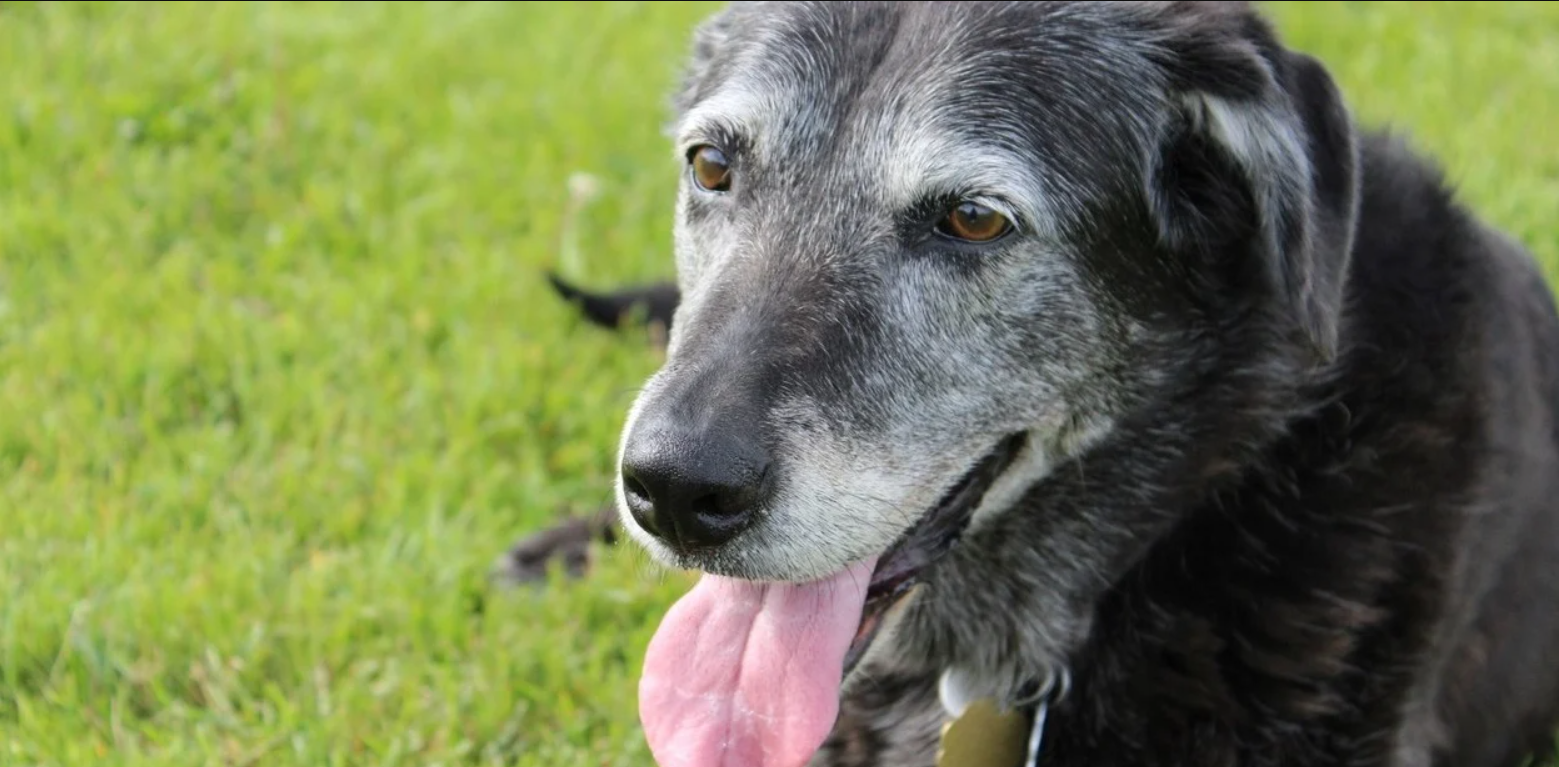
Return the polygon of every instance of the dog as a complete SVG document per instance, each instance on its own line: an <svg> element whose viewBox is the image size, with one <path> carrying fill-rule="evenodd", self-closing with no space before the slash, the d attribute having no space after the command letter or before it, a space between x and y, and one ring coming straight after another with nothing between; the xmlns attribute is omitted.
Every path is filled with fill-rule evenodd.
<svg viewBox="0 0 1559 767"><path fill-rule="evenodd" d="M702 572L647 646L638 697L646 740L663 767L932 766L943 727L979 700L1029 717L1041 766L1510 767L1550 755L1559 718L1559 312L1532 255L1459 201L1436 165L1396 135L1359 126L1323 63L1286 45L1256 7L1237 2L734 2L698 26L674 102L679 178L665 360L626 413L615 499L625 536L663 566Z"/></svg>

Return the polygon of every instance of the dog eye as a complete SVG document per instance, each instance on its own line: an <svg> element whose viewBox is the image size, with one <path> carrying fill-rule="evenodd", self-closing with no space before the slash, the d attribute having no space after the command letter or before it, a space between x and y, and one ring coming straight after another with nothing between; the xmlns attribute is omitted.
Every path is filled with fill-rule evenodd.
<svg viewBox="0 0 1559 767"><path fill-rule="evenodd" d="M1010 231L1011 225L1006 217L994 210L974 202L964 201L952 209L936 226L936 231L943 236L966 241L980 243L993 241Z"/></svg>
<svg viewBox="0 0 1559 767"><path fill-rule="evenodd" d="M724 153L713 146L705 145L695 148L691 153L691 163L694 182L702 189L713 192L724 192L729 190L731 173L729 163Z"/></svg>

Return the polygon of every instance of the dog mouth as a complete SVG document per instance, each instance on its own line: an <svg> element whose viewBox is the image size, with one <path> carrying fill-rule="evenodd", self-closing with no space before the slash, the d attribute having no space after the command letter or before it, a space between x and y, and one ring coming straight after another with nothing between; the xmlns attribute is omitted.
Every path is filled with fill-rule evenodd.
<svg viewBox="0 0 1559 767"><path fill-rule="evenodd" d="M1025 443L1025 435L1020 433L1005 438L944 494L940 500L894 542L878 559L869 581L859 626L845 654L843 671L846 678L865 655L880 632L890 611L905 601L922 581L922 575L957 546L985 495L1016 458Z"/></svg>
<svg viewBox="0 0 1559 767"><path fill-rule="evenodd" d="M837 721L841 684L879 638L888 617L924 584L933 567L958 545L983 498L1020 452L1026 438L1020 435L1004 438L888 548L822 578L805 582L763 582L705 572L693 587L668 610L646 651L639 689L640 720L652 753L659 763L721 767L790 767L805 763Z"/></svg>

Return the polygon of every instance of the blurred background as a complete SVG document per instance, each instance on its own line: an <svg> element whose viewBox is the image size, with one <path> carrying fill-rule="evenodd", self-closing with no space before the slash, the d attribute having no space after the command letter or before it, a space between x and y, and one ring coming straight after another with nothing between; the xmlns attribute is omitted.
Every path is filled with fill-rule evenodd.
<svg viewBox="0 0 1559 767"><path fill-rule="evenodd" d="M0 1L0 765L643 765L649 760L636 726L636 678L642 650L664 609L690 581L655 568L629 547L602 548L589 575L513 589L490 580L492 563L518 538L607 503L618 429L636 388L660 360L642 340L585 326L541 279L547 268L596 288L669 277L671 212L678 164L661 132L690 27L716 5L704 3L40 3ZM1538 252L1555 278L1559 275L1559 12L1552 3L1266 3L1289 42L1328 63L1362 121L1395 126L1442 161L1470 204Z"/></svg>

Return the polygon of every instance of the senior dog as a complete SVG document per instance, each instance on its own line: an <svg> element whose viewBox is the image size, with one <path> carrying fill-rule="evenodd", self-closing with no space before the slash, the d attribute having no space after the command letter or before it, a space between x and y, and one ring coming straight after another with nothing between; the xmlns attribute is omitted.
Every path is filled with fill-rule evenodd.
<svg viewBox="0 0 1559 767"><path fill-rule="evenodd" d="M676 283L596 307L608 323L617 307L662 295L668 357L633 404L623 431L617 505L627 537L664 565L705 573L668 614L646 652L640 713L652 751L664 767L931 766L942 725L981 699L1023 713L1045 708L1038 764L1048 767L1512 767L1551 748L1559 707L1559 325L1552 294L1528 253L1458 202L1435 167L1394 137L1358 128L1323 64L1288 47L1247 3L1131 2L735 3L700 26L676 101L675 150L686 162L675 216Z"/></svg>

